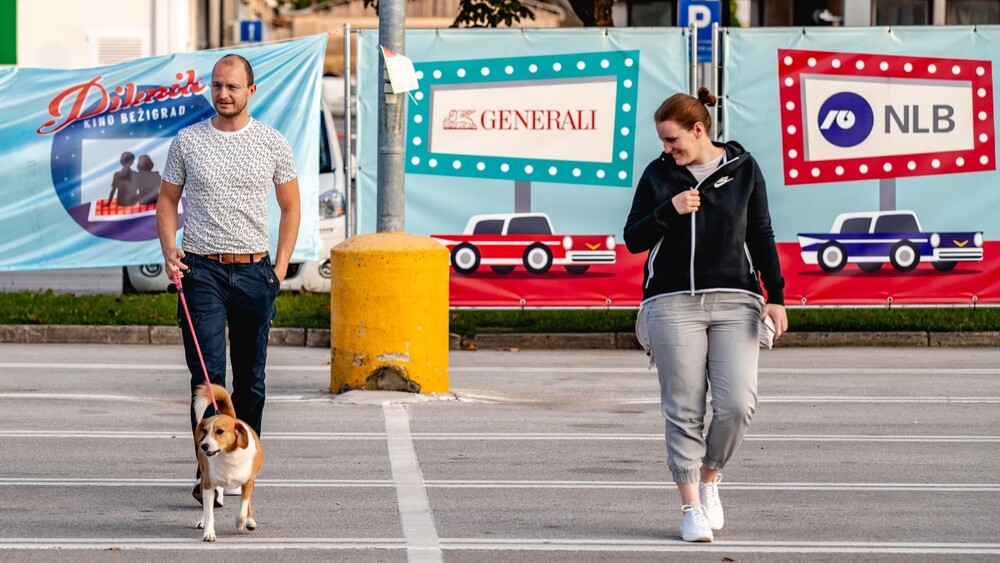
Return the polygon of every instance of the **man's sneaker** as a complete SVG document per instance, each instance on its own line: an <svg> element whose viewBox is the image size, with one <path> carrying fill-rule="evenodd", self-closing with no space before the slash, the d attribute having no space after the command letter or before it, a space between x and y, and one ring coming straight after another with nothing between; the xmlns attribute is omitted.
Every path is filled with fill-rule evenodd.
<svg viewBox="0 0 1000 563"><path fill-rule="evenodd" d="M194 486L192 493L193 498L198 501L199 505L203 504L203 499L201 483L197 482ZM215 499L213 505L215 508L219 508L223 507L223 489L219 486L216 490Z"/></svg>
<svg viewBox="0 0 1000 563"><path fill-rule="evenodd" d="M681 507L684 514L680 528L680 535L683 540L689 542L709 542L713 541L714 537L702 507L688 504Z"/></svg>
<svg viewBox="0 0 1000 563"><path fill-rule="evenodd" d="M710 483L699 483L699 493L700 501L712 530L717 531L722 529L724 525L724 514L718 492L718 485L723 475L719 474Z"/></svg>
<svg viewBox="0 0 1000 563"><path fill-rule="evenodd" d="M227 496L241 496L242 492L242 486L238 486L234 488L228 488L224 489L224 494Z"/></svg>

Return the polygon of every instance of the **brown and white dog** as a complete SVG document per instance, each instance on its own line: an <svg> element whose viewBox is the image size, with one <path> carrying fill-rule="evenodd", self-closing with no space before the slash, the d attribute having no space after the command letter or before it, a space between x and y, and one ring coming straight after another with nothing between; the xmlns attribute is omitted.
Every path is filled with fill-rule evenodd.
<svg viewBox="0 0 1000 563"><path fill-rule="evenodd" d="M224 387L217 385L202 385L196 389L194 403L197 421L194 437L201 478L203 517L197 524L197 529L204 529L203 541L210 542L217 540L214 525L214 496L221 493L222 488L242 487L240 508L235 525L238 531L256 529L251 500L255 479L263 463L263 450L258 436L252 427L235 417L235 413L230 396ZM202 419L204 411L212 404L213 390L220 414Z"/></svg>

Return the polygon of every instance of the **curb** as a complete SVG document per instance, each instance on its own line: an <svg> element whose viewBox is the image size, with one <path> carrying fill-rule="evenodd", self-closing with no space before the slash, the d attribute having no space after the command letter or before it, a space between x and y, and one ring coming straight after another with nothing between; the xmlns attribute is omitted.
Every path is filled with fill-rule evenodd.
<svg viewBox="0 0 1000 563"><path fill-rule="evenodd" d="M1000 332L969 332L951 333L914 331L910 332L788 332L775 343L775 348L820 347L1000 347ZM77 325L0 325L0 343L121 344L181 345L182 341L179 326L99 326ZM450 350L503 349L537 349L542 350L575 349L641 349L633 332L605 333L509 333L480 334L473 337L451 334L449 344ZM277 346L330 348L330 331L326 329L286 328L271 328L270 344Z"/></svg>

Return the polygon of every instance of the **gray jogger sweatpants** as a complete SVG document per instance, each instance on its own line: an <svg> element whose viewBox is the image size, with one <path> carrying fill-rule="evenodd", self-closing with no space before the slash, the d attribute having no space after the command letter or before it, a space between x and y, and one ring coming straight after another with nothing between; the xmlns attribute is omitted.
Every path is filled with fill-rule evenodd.
<svg viewBox="0 0 1000 563"><path fill-rule="evenodd" d="M738 292L714 292L693 295L679 294L657 297L643 304L637 318L637 335L657 368L661 392L661 409L664 417L668 467L675 483L693 483L699 480L702 465L721 470L741 444L757 404L757 380L759 315L762 307L760 299L754 295ZM706 402L710 384L712 415L710 425L705 435Z"/></svg>

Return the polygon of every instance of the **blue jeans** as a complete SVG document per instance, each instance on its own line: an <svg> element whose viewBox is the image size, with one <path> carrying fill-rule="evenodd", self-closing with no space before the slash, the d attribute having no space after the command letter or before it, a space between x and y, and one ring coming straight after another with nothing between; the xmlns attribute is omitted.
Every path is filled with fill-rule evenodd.
<svg viewBox="0 0 1000 563"><path fill-rule="evenodd" d="M665 421L667 463L676 484L693 483L699 480L702 465L712 469L722 469L741 444L757 404L757 380L759 315L762 308L761 300L753 295L737 292L719 292L693 295L683 294L662 296L642 305L637 318L637 335L656 365L661 389L661 408ZM709 385L711 389L712 416L708 432L704 433Z"/></svg>
<svg viewBox="0 0 1000 563"><path fill-rule="evenodd" d="M281 287L268 257L251 264L225 264L188 253L182 261L189 267L182 279L183 292L210 380L216 384L226 386L226 327L229 326L230 360L233 374L232 399L237 417L253 427L259 436L265 400L265 368L270 326L276 313L274 301ZM180 297L178 303L178 319L181 326L192 393L196 387L205 383L205 377ZM192 398L191 419L193 430L196 423Z"/></svg>

